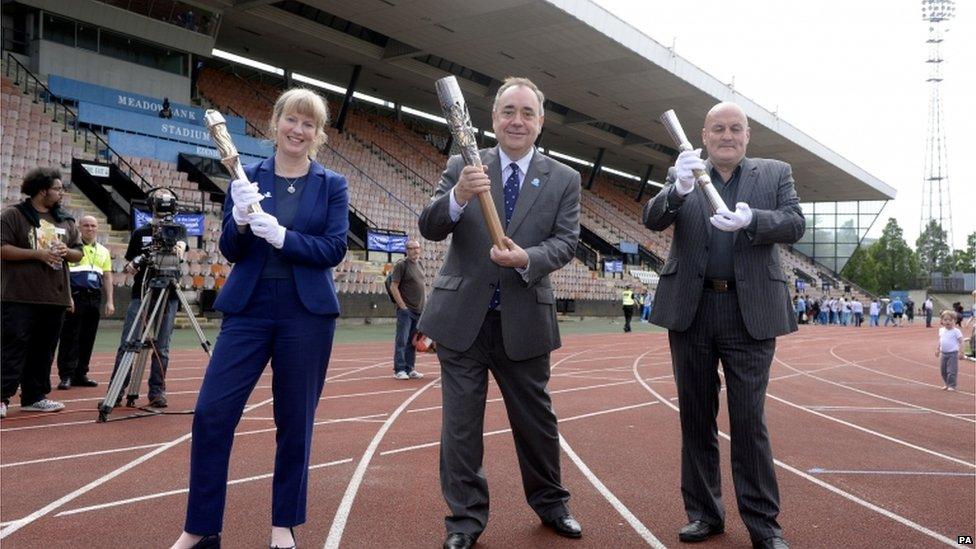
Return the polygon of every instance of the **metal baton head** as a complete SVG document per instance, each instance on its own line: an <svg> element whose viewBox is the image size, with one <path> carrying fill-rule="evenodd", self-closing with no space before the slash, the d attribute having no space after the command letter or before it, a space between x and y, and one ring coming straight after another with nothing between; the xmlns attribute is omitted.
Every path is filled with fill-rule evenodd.
<svg viewBox="0 0 976 549"><path fill-rule="evenodd" d="M665 112L659 118L668 134L681 151L694 149L693 148L685 133L677 116L673 109Z"/></svg>
<svg viewBox="0 0 976 549"><path fill-rule="evenodd" d="M205 112L204 121L213 142L217 148L222 160L238 157L238 153L229 134L226 125L226 121L221 113L213 109L209 109Z"/></svg>

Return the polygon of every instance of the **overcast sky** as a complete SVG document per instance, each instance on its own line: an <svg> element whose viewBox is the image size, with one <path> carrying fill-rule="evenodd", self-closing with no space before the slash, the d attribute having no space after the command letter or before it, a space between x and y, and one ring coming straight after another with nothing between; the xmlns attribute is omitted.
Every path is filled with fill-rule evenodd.
<svg viewBox="0 0 976 549"><path fill-rule="evenodd" d="M898 190L897 198L890 202L868 235L878 237L888 217L896 217L912 247L918 234L928 102L927 25L921 19L921 0L829 0L798 2L778 0L593 0L665 46L674 42L676 53L723 82L734 82L735 89L833 150ZM970 164L976 152L976 1L959 0L945 37L942 92L945 117L955 247L963 247L966 234L976 231L976 184Z"/></svg>

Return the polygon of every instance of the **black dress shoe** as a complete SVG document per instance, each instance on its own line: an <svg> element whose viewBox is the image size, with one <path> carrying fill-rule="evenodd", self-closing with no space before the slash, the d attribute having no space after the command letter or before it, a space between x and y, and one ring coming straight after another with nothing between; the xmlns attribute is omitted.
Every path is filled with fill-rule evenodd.
<svg viewBox="0 0 976 549"><path fill-rule="evenodd" d="M724 524L715 525L699 520L688 523L679 530L679 540L683 542L698 542L703 541L712 536L720 534L724 532Z"/></svg>
<svg viewBox="0 0 976 549"><path fill-rule="evenodd" d="M554 529L558 535L570 538L581 538L582 534L581 527L577 520L570 514L566 514L551 521L543 521L544 524Z"/></svg>
<svg viewBox="0 0 976 549"><path fill-rule="evenodd" d="M476 540L475 537L469 534L456 532L448 534L443 545L443 549L468 549L473 546Z"/></svg>
<svg viewBox="0 0 976 549"><path fill-rule="evenodd" d="M71 387L72 383L70 379L64 378L66 379L61 379L57 387L58 390L69 390Z"/></svg>
<svg viewBox="0 0 976 549"><path fill-rule="evenodd" d="M220 534L214 534L205 536L190 548L192 549L220 549Z"/></svg>
<svg viewBox="0 0 976 549"><path fill-rule="evenodd" d="M788 543L782 537L774 536L757 542L753 542L753 548L760 549L789 549Z"/></svg>
<svg viewBox="0 0 976 549"><path fill-rule="evenodd" d="M81 377L72 379L70 383L75 386L80 387L96 387L99 385L98 382L86 376Z"/></svg>

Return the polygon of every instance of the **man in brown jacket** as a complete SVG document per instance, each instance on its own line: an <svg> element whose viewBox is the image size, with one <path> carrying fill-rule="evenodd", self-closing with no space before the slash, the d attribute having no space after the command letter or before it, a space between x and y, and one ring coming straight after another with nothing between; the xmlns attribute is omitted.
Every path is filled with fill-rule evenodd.
<svg viewBox="0 0 976 549"><path fill-rule="evenodd" d="M55 412L64 408L64 404L45 398L51 389L50 372L64 313L72 305L66 260L76 262L82 259L80 235L73 220L61 211L60 204L64 191L60 172L55 168L40 167L31 170L24 178L20 191L30 197L0 213L0 269L4 273L0 283L0 299L2 303L2 349L0 353L0 377L2 381L2 403L0 407L0 417L5 417L10 399L21 387L21 411Z"/></svg>

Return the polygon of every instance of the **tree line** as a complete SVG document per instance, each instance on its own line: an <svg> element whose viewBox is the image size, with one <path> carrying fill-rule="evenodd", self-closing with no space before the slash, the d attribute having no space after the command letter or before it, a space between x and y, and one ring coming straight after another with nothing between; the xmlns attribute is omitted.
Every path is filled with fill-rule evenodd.
<svg viewBox="0 0 976 549"><path fill-rule="evenodd" d="M904 240L903 231L894 218L889 218L881 237L869 246L858 246L841 272L841 276L851 280L870 292L877 294L886 294L892 290L920 289L927 286L930 273L940 273L948 275L954 272L973 272L976 267L976 232L968 234L965 249L952 250L947 241L947 233L937 221L930 221L916 241L914 251Z"/></svg>

